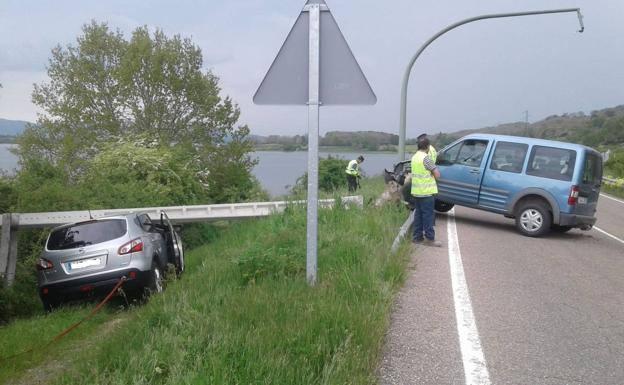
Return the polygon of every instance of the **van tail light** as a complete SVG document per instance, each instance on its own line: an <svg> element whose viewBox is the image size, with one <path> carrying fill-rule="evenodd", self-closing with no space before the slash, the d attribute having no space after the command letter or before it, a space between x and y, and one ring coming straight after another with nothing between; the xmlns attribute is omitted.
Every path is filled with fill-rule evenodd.
<svg viewBox="0 0 624 385"><path fill-rule="evenodd" d="M570 192L568 199L568 205L570 205L572 206L577 204L577 202L579 194L579 187L575 185L571 187Z"/></svg>
<svg viewBox="0 0 624 385"><path fill-rule="evenodd" d="M140 237L135 239L123 245L119 248L118 253L120 255L128 254L130 253L143 251L143 243Z"/></svg>
<svg viewBox="0 0 624 385"><path fill-rule="evenodd" d="M37 260L36 266L37 270L48 270L53 268L53 264L48 260L43 258L39 258L38 262Z"/></svg>

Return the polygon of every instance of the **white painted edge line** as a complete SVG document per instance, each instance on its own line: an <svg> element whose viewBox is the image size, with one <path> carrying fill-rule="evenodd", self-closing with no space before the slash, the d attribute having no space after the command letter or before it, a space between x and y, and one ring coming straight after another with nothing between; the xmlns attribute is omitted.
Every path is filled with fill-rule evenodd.
<svg viewBox="0 0 624 385"><path fill-rule="evenodd" d="M593 226L593 230L594 229L606 235L623 244L624 244L624 240L621 239L599 228L595 226Z"/></svg>
<svg viewBox="0 0 624 385"><path fill-rule="evenodd" d="M403 239L414 219L414 210L412 210L406 221L404 223L400 229L398 234L394 240L391 248L391 252L392 254L396 253L399 247L401 240Z"/></svg>
<svg viewBox="0 0 624 385"><path fill-rule="evenodd" d="M610 196L603 193L599 193L601 194L599 195L604 197L620 203L624 204L624 201L615 198Z"/></svg>
<svg viewBox="0 0 624 385"><path fill-rule="evenodd" d="M454 209L452 209L448 215L447 227L448 239L448 248L449 260L457 326L466 384L469 385L490 385L491 383L474 315L464 272L457 232Z"/></svg>

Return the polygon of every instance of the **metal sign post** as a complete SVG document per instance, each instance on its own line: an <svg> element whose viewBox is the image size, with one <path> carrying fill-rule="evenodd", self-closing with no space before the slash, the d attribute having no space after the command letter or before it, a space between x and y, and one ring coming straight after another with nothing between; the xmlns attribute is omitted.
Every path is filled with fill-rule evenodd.
<svg viewBox="0 0 624 385"><path fill-rule="evenodd" d="M306 272L307 280L310 285L315 285L317 280L318 206L318 152L320 105L341 105L376 104L376 97L357 62L324 0L308 0L253 98L255 104L284 105L282 104L308 105L308 188L307 211L307 253Z"/></svg>
<svg viewBox="0 0 624 385"><path fill-rule="evenodd" d="M308 146L308 188L307 221L306 277L309 285L315 285L317 280L317 253L318 231L318 152L320 107L319 95L320 91L320 9L319 4L312 4L308 6L309 18L309 91L308 114L308 129L309 133Z"/></svg>

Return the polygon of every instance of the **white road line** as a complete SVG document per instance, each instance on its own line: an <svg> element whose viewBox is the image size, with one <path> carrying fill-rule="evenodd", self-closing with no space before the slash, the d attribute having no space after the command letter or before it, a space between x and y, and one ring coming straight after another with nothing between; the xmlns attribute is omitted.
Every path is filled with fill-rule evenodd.
<svg viewBox="0 0 624 385"><path fill-rule="evenodd" d="M624 240L621 239L599 228L595 226L592 228L610 237L623 244L624 244Z"/></svg>
<svg viewBox="0 0 624 385"><path fill-rule="evenodd" d="M613 200L620 203L624 204L624 201L620 200L605 194L601 193L600 192L600 196L602 196L609 199Z"/></svg>
<svg viewBox="0 0 624 385"><path fill-rule="evenodd" d="M471 303L463 267L458 238L455 218L454 209L449 212L447 225L448 239L448 251L457 326L465 376L465 381L467 385L487 385L491 384L487 367L483 352Z"/></svg>

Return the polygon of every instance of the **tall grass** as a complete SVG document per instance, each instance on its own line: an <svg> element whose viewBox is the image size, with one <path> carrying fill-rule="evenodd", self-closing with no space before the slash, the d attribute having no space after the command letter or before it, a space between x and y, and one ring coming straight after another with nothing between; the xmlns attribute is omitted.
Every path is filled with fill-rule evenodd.
<svg viewBox="0 0 624 385"><path fill-rule="evenodd" d="M376 208L368 205L363 209L339 207L333 210L321 210L319 219L318 285L310 288L305 281L305 208L292 206L285 213L267 218L231 223L209 236L211 243L187 253L187 271L181 279L170 282L165 292L152 298L147 305L125 312L122 321L110 328L111 310L91 322L76 335L45 352L16 363L11 371L0 368L0 380L21 375L39 361L54 360L63 367L51 374L46 381L64 384L376 384L375 372L393 298L404 277L407 248L392 256L389 249L399 227L406 217L405 211L395 206ZM84 314L84 309L70 308L45 317L17 321L0 330L0 339L16 331L23 333L21 340L44 341L51 331L37 331L37 325L50 324L53 331ZM383 183L378 179L363 182L366 203L379 194ZM10 354L31 343L21 343L14 337L10 348L0 349Z"/></svg>
<svg viewBox="0 0 624 385"><path fill-rule="evenodd" d="M404 253L392 256L387 252L406 213L395 207L321 211L319 227L319 284L311 289L305 282L305 209L294 206L283 214L266 219L235 223L212 244L196 250L188 256L188 273L136 313L126 325L103 341L73 370L65 374L58 382L65 384L362 384L377 382L374 373L393 295L403 279L405 262Z"/></svg>

